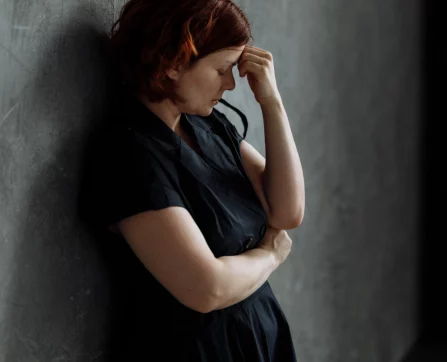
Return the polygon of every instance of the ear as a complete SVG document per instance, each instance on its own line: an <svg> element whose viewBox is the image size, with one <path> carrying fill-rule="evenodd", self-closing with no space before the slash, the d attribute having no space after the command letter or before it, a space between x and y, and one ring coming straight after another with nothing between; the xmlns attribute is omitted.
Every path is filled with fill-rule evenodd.
<svg viewBox="0 0 447 362"><path fill-rule="evenodd" d="M167 69L166 71L166 75L171 79L175 81L179 81L181 79L183 71L183 67L182 66L178 66L176 67L172 67Z"/></svg>

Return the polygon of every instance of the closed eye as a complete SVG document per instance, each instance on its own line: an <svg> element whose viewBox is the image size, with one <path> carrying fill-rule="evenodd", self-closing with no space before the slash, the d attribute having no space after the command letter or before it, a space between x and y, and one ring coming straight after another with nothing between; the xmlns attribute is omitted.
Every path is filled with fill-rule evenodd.
<svg viewBox="0 0 447 362"><path fill-rule="evenodd" d="M219 75L223 76L225 74L226 70L222 70L218 71ZM231 68L232 68L237 65L237 63L233 63L230 68L229 66L227 69L227 70Z"/></svg>

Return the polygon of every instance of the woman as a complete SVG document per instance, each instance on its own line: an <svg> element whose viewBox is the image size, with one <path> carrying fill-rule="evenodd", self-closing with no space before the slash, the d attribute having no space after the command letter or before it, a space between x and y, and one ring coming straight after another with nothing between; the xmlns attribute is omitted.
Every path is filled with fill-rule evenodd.
<svg viewBox="0 0 447 362"><path fill-rule="evenodd" d="M128 246L136 260L122 269L134 268L134 277L127 279L129 308L118 334L116 361L296 361L288 323L266 279L289 255L292 243L285 230L297 227L302 221L304 209L304 183L298 154L276 84L272 58L270 52L248 45L251 36L248 22L240 9L231 0L130 0L124 6L112 30L110 53L122 85L122 95L115 107L113 126L104 135L105 143L96 165L95 222L108 228ZM264 116L266 139L267 161L251 146L243 138L225 115L213 108L227 91L236 88L232 68L237 65L241 77L246 77ZM231 106L239 113L247 127L245 116Z"/></svg>

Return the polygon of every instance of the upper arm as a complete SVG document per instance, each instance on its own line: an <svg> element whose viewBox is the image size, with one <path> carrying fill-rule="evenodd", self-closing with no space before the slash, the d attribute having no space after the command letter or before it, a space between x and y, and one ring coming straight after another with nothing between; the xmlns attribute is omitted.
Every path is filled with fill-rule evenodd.
<svg viewBox="0 0 447 362"><path fill-rule="evenodd" d="M205 239L186 207L182 196L170 183L169 178L159 166L160 160L144 145L139 142L140 138L134 136L125 130L118 129L107 135L99 148L91 156L92 167L90 167L88 193L89 206L86 217L98 227L108 227L111 231L122 235L141 262L153 275L178 301L194 310L205 312L209 311L215 301L215 294L219 263L207 244Z"/></svg>
<svg viewBox="0 0 447 362"><path fill-rule="evenodd" d="M188 211L181 207L169 207L162 209L143 212L119 221L117 227L139 259L152 274L178 301L192 309L205 313L211 310L214 302L214 277L217 266L217 260L211 251L197 225Z"/></svg>

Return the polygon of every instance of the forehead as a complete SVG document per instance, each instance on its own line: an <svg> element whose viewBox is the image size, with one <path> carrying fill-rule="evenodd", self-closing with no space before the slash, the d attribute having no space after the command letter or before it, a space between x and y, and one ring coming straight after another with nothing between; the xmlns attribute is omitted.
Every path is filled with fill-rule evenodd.
<svg viewBox="0 0 447 362"><path fill-rule="evenodd" d="M236 63L239 59L245 47L246 46L240 46L238 47L232 47L223 49L210 54L206 57L203 59L208 59L208 61L215 63L224 63L228 62L228 64L232 63Z"/></svg>

